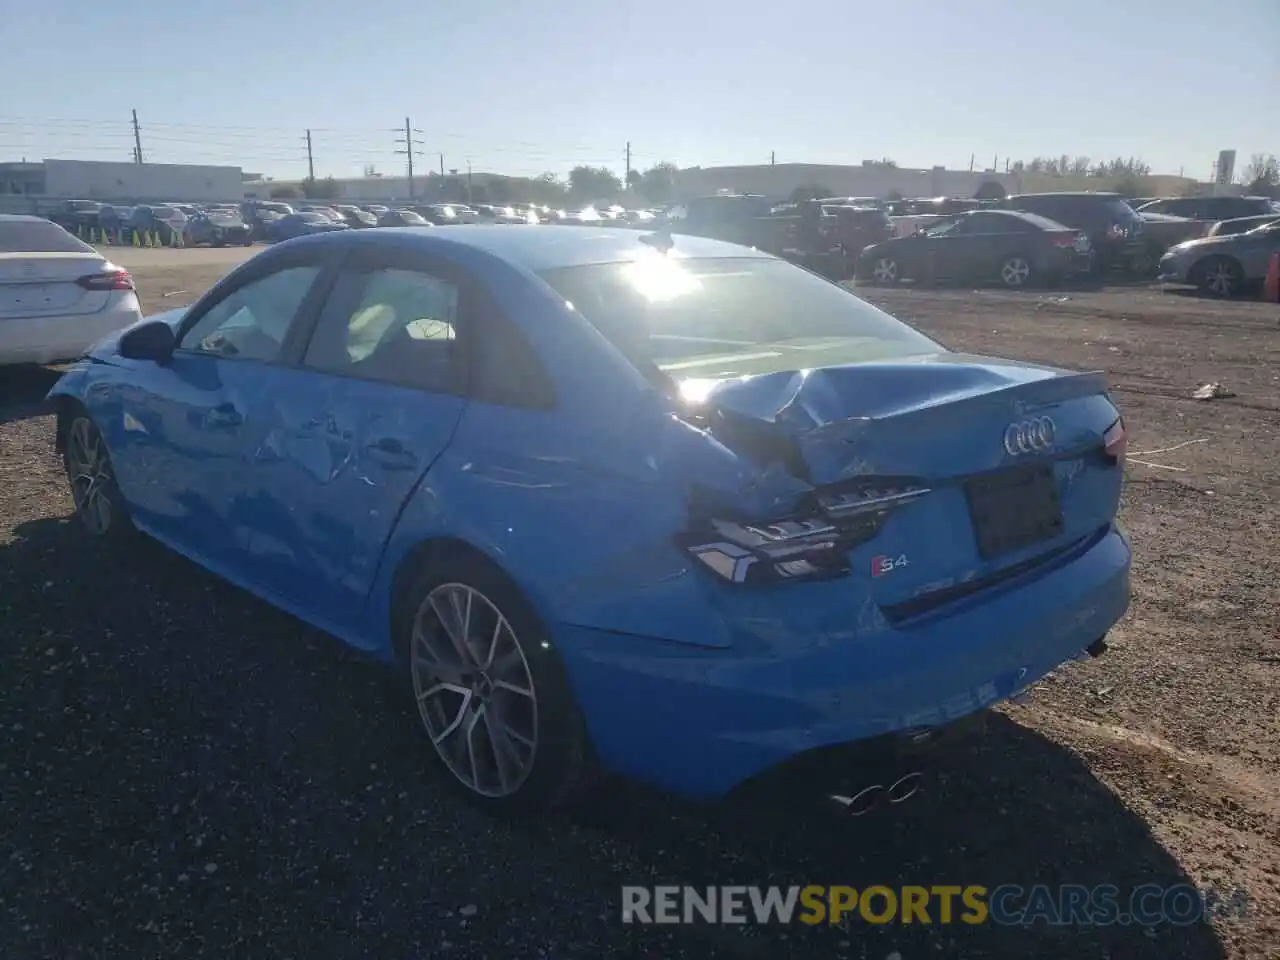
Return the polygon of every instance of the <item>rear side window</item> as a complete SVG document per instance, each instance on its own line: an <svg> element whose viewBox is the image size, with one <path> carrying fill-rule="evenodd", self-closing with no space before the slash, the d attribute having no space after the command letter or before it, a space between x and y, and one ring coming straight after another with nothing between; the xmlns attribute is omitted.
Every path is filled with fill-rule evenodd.
<svg viewBox="0 0 1280 960"><path fill-rule="evenodd" d="M0 221L0 253L79 253L94 252L91 247L83 243L59 226L49 221L40 220L22 221Z"/></svg>
<svg viewBox="0 0 1280 960"><path fill-rule="evenodd" d="M351 271L341 274L308 347L303 364L315 369L437 392L455 391L459 383L457 340L459 289L453 282L419 270L386 268L363 272ZM358 288L362 287L353 310L350 305Z"/></svg>

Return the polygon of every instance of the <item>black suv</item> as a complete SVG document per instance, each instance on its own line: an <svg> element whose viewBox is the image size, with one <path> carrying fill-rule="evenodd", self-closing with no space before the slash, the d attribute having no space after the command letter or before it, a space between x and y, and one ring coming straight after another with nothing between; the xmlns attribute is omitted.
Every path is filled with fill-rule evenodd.
<svg viewBox="0 0 1280 960"><path fill-rule="evenodd" d="M1144 220L1116 193L1065 192L1014 195L1007 198L1002 205L1010 209L1039 215L1087 234L1095 254L1095 269L1101 272L1111 269L1128 267L1130 260L1144 253Z"/></svg>

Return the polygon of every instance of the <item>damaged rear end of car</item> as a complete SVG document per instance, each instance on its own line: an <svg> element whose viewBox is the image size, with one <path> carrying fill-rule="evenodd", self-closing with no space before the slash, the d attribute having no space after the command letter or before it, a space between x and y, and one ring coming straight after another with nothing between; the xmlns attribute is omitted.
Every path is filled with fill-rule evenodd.
<svg viewBox="0 0 1280 960"><path fill-rule="evenodd" d="M951 353L846 292L788 265L808 286L786 301L812 319L827 309L860 315L847 336L793 311L780 329L731 330L762 293L721 294L763 259L723 269L683 265L727 304L719 326L704 320L712 293L675 320L656 297L641 304L648 343L629 326L592 310L593 294L584 283L552 283L667 395L670 407L633 431L664 497L679 501L679 509L649 511L671 527L645 530L657 543L643 578L648 586L622 601L581 604L565 617L563 653L601 758L617 770L683 793L714 798L773 779L796 785L799 767L815 771L819 785L810 789L855 814L915 795L924 750L974 722L987 707L1020 693L1067 660L1104 651L1104 636L1128 608L1130 549L1116 522L1126 442L1124 424L1099 375Z"/></svg>

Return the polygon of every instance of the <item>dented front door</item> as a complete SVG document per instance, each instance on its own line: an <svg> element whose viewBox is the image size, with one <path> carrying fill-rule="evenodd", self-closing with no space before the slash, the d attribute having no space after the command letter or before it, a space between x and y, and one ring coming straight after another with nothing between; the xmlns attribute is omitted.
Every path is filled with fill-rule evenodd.
<svg viewBox="0 0 1280 960"><path fill-rule="evenodd" d="M464 404L462 397L298 369L278 371L266 400L268 427L254 456L261 486L271 509L261 510L249 545L255 577L267 590L304 605L312 615L338 624L353 621L362 610L376 573L383 549L403 504L450 440Z"/></svg>

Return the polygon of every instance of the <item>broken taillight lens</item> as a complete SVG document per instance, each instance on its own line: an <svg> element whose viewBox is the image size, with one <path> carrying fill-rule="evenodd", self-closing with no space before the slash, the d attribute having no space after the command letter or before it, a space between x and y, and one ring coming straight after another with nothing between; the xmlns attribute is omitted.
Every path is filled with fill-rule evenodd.
<svg viewBox="0 0 1280 960"><path fill-rule="evenodd" d="M1103 445L1104 453L1116 463L1123 463L1127 453L1127 430L1123 418L1119 418L1103 433Z"/></svg>
<svg viewBox="0 0 1280 960"><path fill-rule="evenodd" d="M811 509L800 515L761 522L747 522L715 518L682 539L682 548L707 569L728 582L739 584L771 583L839 577L850 573L849 548L873 539L888 513L931 492L922 485L898 482L874 484L863 481L849 490L817 494Z"/></svg>

